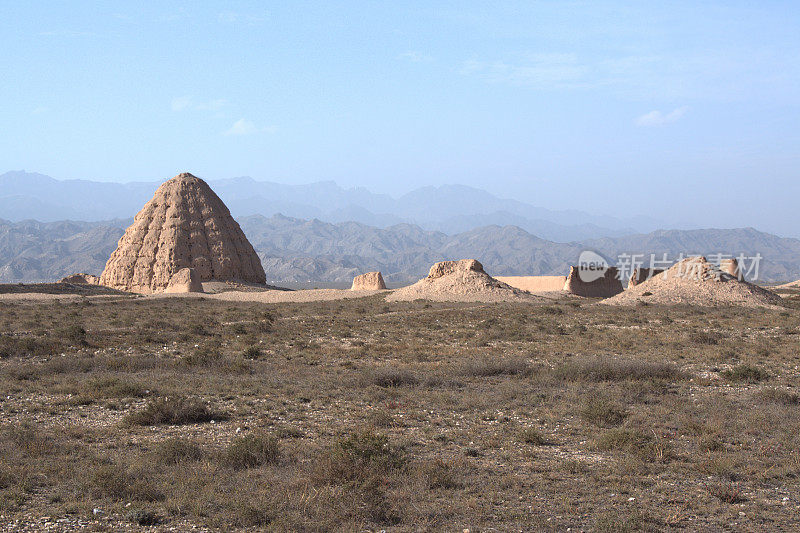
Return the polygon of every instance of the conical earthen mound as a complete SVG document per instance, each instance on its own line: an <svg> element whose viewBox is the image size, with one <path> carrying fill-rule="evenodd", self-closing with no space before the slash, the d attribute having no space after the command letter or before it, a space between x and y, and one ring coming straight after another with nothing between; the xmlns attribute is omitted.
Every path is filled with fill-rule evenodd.
<svg viewBox="0 0 800 533"><path fill-rule="evenodd" d="M701 306L717 306L734 305L746 307L773 307L781 304L782 300L778 295L755 285L741 280L707 261L705 257L691 257L677 263L667 270L652 277L601 303L613 305L634 305L641 302L656 304L683 304Z"/></svg>
<svg viewBox="0 0 800 533"><path fill-rule="evenodd" d="M446 261L434 264L431 268L428 276L414 284L397 290L387 297L387 301L411 301L419 299L437 301L493 302L520 300L532 300L538 298L524 291L520 290L489 276L483 269L482 264L472 258L458 261Z"/></svg>
<svg viewBox="0 0 800 533"><path fill-rule="evenodd" d="M201 281L238 281L265 284L265 274L257 254L223 202L204 181L188 173L183 173L163 183L152 198L135 217L133 223L126 231L108 261L100 279L102 285L133 292L147 293L164 291L174 274L185 268L192 268Z"/></svg>

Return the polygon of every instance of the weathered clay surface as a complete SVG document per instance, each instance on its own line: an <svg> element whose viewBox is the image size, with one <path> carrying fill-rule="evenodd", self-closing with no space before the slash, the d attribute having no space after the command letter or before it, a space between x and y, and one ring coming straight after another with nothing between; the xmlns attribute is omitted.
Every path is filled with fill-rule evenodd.
<svg viewBox="0 0 800 533"><path fill-rule="evenodd" d="M602 303L612 305L636 305L642 302L661 305L680 304L703 306L717 306L734 305L746 307L776 307L782 303L781 297L766 289L741 280L707 261L705 257L697 256L680 261L661 274L628 289L623 293L603 301Z"/></svg>
<svg viewBox="0 0 800 533"><path fill-rule="evenodd" d="M629 279L628 288L632 287L644 282L659 274L663 273L666 270L662 269L638 267L634 268Z"/></svg>
<svg viewBox="0 0 800 533"><path fill-rule="evenodd" d="M380 290L387 289L383 278L381 272L370 272L354 277L351 290Z"/></svg>
<svg viewBox="0 0 800 533"><path fill-rule="evenodd" d="M726 259L722 259L720 262L720 269L725 272L738 279L743 280L743 278L738 262L737 258L730 258Z"/></svg>
<svg viewBox="0 0 800 533"><path fill-rule="evenodd" d="M164 292L167 293L200 293L204 292L201 280L193 268L183 268L174 274L171 278Z"/></svg>
<svg viewBox="0 0 800 533"><path fill-rule="evenodd" d="M133 292L148 293L164 291L174 274L183 268L192 268L201 281L240 281L264 284L265 276L261 263L253 248L223 202L204 181L185 172L169 180L160 186L153 197L136 216L133 223L126 231L108 261L100 279L102 285Z"/></svg>
<svg viewBox="0 0 800 533"><path fill-rule="evenodd" d="M490 276L484 271L481 263L473 259L466 259L458 261L446 261L434 264L431 268L428 276L414 284L397 290L387 297L387 301L411 301L419 299L438 301L499 302L499 301L536 300L536 297L524 291L517 289Z"/></svg>
<svg viewBox="0 0 800 533"><path fill-rule="evenodd" d="M94 275L85 273L76 273L61 279L59 283L85 284L94 285L98 285L100 278Z"/></svg>
<svg viewBox="0 0 800 533"><path fill-rule="evenodd" d="M581 279L580 271L579 267L572 266L564 286L564 290L574 295L585 297L590 297L607 298L620 293L624 290L616 267L610 267L606 269L604 275L598 279L588 282Z"/></svg>
<svg viewBox="0 0 800 533"><path fill-rule="evenodd" d="M484 273L483 265L475 259L464 259L457 261L444 261L436 263L430 269L428 276L429 279L434 279L457 272L462 272L471 271Z"/></svg>

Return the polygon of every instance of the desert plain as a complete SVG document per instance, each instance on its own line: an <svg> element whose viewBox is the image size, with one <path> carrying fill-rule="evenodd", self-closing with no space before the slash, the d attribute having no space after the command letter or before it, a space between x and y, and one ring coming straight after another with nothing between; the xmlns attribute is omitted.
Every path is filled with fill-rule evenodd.
<svg viewBox="0 0 800 533"><path fill-rule="evenodd" d="M800 511L799 297L786 288L781 308L706 307L639 303L633 306L598 305L598 299L544 298L506 302L387 301L388 291L308 291L303 301L255 301L212 294L136 296L95 286L62 286L68 294L31 296L29 291L57 292L49 286L3 286L0 301L0 527L10 531L70 530L123 531L217 530L488 531L605 531L793 529Z"/></svg>

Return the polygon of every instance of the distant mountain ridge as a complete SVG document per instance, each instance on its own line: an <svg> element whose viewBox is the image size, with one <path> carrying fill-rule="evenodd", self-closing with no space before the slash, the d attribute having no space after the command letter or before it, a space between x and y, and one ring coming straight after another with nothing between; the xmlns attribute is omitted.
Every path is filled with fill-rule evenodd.
<svg viewBox="0 0 800 533"><path fill-rule="evenodd" d="M0 282L36 282L57 280L70 273L81 272L100 272L123 233L125 226L131 221L112 221L103 223L66 221L50 222L41 222L29 220L16 223L0 220Z"/></svg>
<svg viewBox="0 0 800 533"><path fill-rule="evenodd" d="M577 211L553 211L515 200L499 198L483 190L461 185L447 185L417 189L398 198L374 193L362 187L345 189L330 181L299 185L289 185L255 180L249 176L207 181L237 218L252 215L271 216L278 213L302 219L314 218L333 223L352 221L383 228L405 222L452 235L487 225L514 225L554 242L571 242L590 238L615 237L656 229L661 223L642 217L622 219L593 215ZM152 196L159 183L151 182L112 183L83 180L58 180L42 174L14 171L0 175L0 218L13 221L32 219L47 222L62 220L99 221L133 216Z"/></svg>
<svg viewBox="0 0 800 533"><path fill-rule="evenodd" d="M448 259L477 258L492 275L542 275L565 274L569 266L575 264L581 252L588 249L596 251L613 261L621 254L668 253L673 260L680 254L744 253L750 255L761 254L763 258L759 270L760 280L776 282L800 280L800 240L775 236L749 228L728 230L661 230L649 233L613 238L592 239L581 242L557 243L535 236L519 227L490 225L451 235L406 223L380 228L356 222L329 223L314 219L302 219L279 215L268 217L255 215L239 218L238 222L258 253L269 283L297 282L348 283L355 275L379 269L390 284L405 284L423 277L434 262ZM75 272L100 273L130 220L120 219L106 222L40 222L34 221L12 222L0 220L0 283L51 281Z"/></svg>

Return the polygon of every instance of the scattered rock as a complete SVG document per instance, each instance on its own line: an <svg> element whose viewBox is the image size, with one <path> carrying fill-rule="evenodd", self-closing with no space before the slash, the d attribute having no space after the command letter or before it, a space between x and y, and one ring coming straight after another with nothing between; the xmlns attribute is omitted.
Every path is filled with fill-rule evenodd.
<svg viewBox="0 0 800 533"><path fill-rule="evenodd" d="M160 520L157 514L148 510L138 509L128 512L126 515L127 520L142 526L154 526L159 524Z"/></svg>

